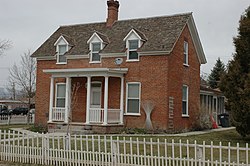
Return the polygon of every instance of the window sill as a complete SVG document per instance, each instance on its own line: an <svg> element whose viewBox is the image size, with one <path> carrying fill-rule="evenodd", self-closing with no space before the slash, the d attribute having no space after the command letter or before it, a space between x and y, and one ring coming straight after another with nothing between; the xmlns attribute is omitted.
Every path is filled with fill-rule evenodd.
<svg viewBox="0 0 250 166"><path fill-rule="evenodd" d="M124 116L141 116L141 114L139 113L124 113Z"/></svg>
<svg viewBox="0 0 250 166"><path fill-rule="evenodd" d="M57 62L56 64L60 65L64 65L68 63L66 62Z"/></svg>
<svg viewBox="0 0 250 166"><path fill-rule="evenodd" d="M189 64L182 64L184 65L182 66L189 67Z"/></svg>
<svg viewBox="0 0 250 166"><path fill-rule="evenodd" d="M128 59L127 58L126 62L139 62L139 59L130 59L132 60Z"/></svg>
<svg viewBox="0 0 250 166"><path fill-rule="evenodd" d="M102 62L100 61L91 61L88 63L93 64L100 64Z"/></svg>
<svg viewBox="0 0 250 166"><path fill-rule="evenodd" d="M182 114L182 118L189 118L189 115Z"/></svg>

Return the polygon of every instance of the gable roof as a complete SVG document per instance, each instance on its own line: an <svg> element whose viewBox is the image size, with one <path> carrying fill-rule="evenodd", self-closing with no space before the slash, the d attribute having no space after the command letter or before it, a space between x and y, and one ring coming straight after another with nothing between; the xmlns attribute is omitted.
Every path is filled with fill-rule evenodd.
<svg viewBox="0 0 250 166"><path fill-rule="evenodd" d="M172 50L182 31L192 17L192 13L187 13L185 14L181 14L169 16L165 16L139 19L123 20L115 22L111 28L106 28L106 22L74 25L64 26L59 27L36 51L32 54L32 57L39 57L52 56L56 54L54 44L60 36L62 34L73 39L74 43L73 47L66 53L69 55L87 55L89 52L89 46L87 42L93 34L93 33L98 32L98 36L99 36L104 40L109 41L109 43L102 51L103 54L108 53L125 53L125 43L123 40L129 32L133 29L143 38L148 40L144 44L140 49L140 52L165 52L170 53ZM199 56L204 57L204 58L198 58L201 59L200 63L205 63L205 56L203 50ZM201 47L200 49L202 50L201 44L196 47ZM196 34L195 39L199 36ZM201 41L198 38L197 41ZM197 32L196 29L193 31Z"/></svg>

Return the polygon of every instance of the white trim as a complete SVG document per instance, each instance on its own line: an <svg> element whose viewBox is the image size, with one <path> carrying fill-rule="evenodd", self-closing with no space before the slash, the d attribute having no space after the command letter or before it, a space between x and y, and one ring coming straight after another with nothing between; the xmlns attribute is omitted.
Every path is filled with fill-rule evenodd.
<svg viewBox="0 0 250 166"><path fill-rule="evenodd" d="M204 51L202 47L202 46L199 36L198 31L195 24L193 16L191 14L191 16L188 20L187 24L192 38L192 40L194 43L195 48L200 64L206 64L207 62Z"/></svg>
<svg viewBox="0 0 250 166"><path fill-rule="evenodd" d="M125 115L131 115L140 116L141 114L140 115L140 110L141 96L141 82L127 82L126 85L126 108ZM130 99L139 99L139 104L138 102L139 106L139 112L137 113L129 113L128 111L128 88L129 84L137 84L138 85L139 83L139 98L129 98Z"/></svg>
<svg viewBox="0 0 250 166"><path fill-rule="evenodd" d="M87 44L90 44L93 38L96 36L100 41L102 44L104 42L95 31L89 39L88 38Z"/></svg>
<svg viewBox="0 0 250 166"><path fill-rule="evenodd" d="M64 39L63 35L61 35L54 44L54 46L57 46L60 41L61 40L63 40L68 46L69 44L65 38Z"/></svg>
<svg viewBox="0 0 250 166"><path fill-rule="evenodd" d="M56 57L57 61L56 64L67 64L67 59L65 55L64 55L67 51L68 53L69 47L69 45L67 44L58 44L56 47L56 50L57 54L56 55L57 59ZM66 46L66 49L65 53L60 55L59 53L59 46ZM65 56L66 60L65 62L59 62L60 57L59 59L60 56L61 56Z"/></svg>
<svg viewBox="0 0 250 166"><path fill-rule="evenodd" d="M127 52L126 50L127 58L126 62L135 61L139 61L140 56L138 52L137 51L139 47L140 49L141 44L141 40L137 39L128 39L127 41L126 39L126 44ZM130 46L129 42L131 41L137 41L138 43L138 47L135 49L131 49L129 48ZM138 57L137 59L130 59L129 56L130 50L132 53L132 51L137 53Z"/></svg>
<svg viewBox="0 0 250 166"><path fill-rule="evenodd" d="M108 58L121 57L126 57L127 56L125 52L121 53L99 53L102 57L103 58Z"/></svg>
<svg viewBox="0 0 250 166"><path fill-rule="evenodd" d="M89 114L90 109L89 111L90 107L90 100L91 86L91 77L89 76L87 76L87 90L86 105L86 122L84 123L89 124L90 123L89 120L90 112Z"/></svg>
<svg viewBox="0 0 250 166"><path fill-rule="evenodd" d="M120 123L123 124L123 122L124 116L123 118L124 114L124 77L121 77L120 81L121 79L120 92L120 112L121 110L120 115Z"/></svg>
<svg viewBox="0 0 250 166"><path fill-rule="evenodd" d="M57 97L57 93L58 85L65 85L65 98L64 96L65 102L65 106L63 107L58 107L59 108L65 108L66 106L66 83L60 82L61 83L56 83L55 97L55 107L57 107Z"/></svg>
<svg viewBox="0 0 250 166"><path fill-rule="evenodd" d="M126 62L139 62L141 60L137 59L127 59ZM139 58L139 53L138 56Z"/></svg>
<svg viewBox="0 0 250 166"><path fill-rule="evenodd" d="M168 55L171 53L168 51L149 51L143 52L137 51L139 54L139 56L163 56ZM100 54L102 59L105 58L110 58L123 57L127 57L127 53L125 52L121 52L123 53L98 53ZM89 54L81 55L72 55L66 54L68 55L64 55L67 57L67 61L69 59L83 59L90 58L90 55ZM33 57L36 58L38 60L54 60L56 59L56 55L54 56L49 56Z"/></svg>
<svg viewBox="0 0 250 166"><path fill-rule="evenodd" d="M106 75L113 77L121 77L128 72L128 68L78 68L74 69L46 69L42 71L45 73L50 74L54 77L79 77L96 76L108 76Z"/></svg>
<svg viewBox="0 0 250 166"><path fill-rule="evenodd" d="M56 55L52 55L54 56L47 56L35 57L33 57L37 59L35 60L56 60Z"/></svg>
<svg viewBox="0 0 250 166"><path fill-rule="evenodd" d="M50 77L51 81L50 79L50 101L49 105L50 103L49 108L49 122L52 122L53 110L54 96L54 78L52 77Z"/></svg>
<svg viewBox="0 0 250 166"><path fill-rule="evenodd" d="M123 40L123 41L127 41L127 40L132 33L136 35L139 40L142 40L142 38L138 35L134 29L132 29L125 37Z"/></svg>
<svg viewBox="0 0 250 166"><path fill-rule="evenodd" d="M171 53L168 51L150 51L142 52L138 51L139 54L140 52L140 56L152 56L156 55L157 56L168 55Z"/></svg>
<svg viewBox="0 0 250 166"><path fill-rule="evenodd" d="M89 58L89 54L85 54L87 55L66 55L68 61L69 58L70 59L85 59Z"/></svg>
<svg viewBox="0 0 250 166"><path fill-rule="evenodd" d="M189 117L189 108L188 110L189 104L189 89L188 85L183 84L182 89L182 105L183 103L183 87L186 87L187 88L187 92L186 96L187 94L186 98L187 96L186 103L186 114L183 114L183 106L181 110L182 112L182 117Z"/></svg>
<svg viewBox="0 0 250 166"><path fill-rule="evenodd" d="M66 90L65 95L65 118L64 122L67 123L68 123L69 118L69 114L71 110L70 111L71 107L71 77L66 77L66 83L65 92Z"/></svg>
<svg viewBox="0 0 250 166"><path fill-rule="evenodd" d="M105 76L105 80L104 91L104 116L103 120L104 118L103 125L107 125L108 123L108 96L109 82L109 77L107 76Z"/></svg>
<svg viewBox="0 0 250 166"><path fill-rule="evenodd" d="M103 48L103 42L92 42L90 44L90 62L88 63L101 63L101 58L102 58L100 54L99 53ZM91 60L93 59L93 53L96 53L98 53L100 57L100 60L99 61L95 61ZM95 52L93 50L93 44L99 44L100 43L100 50L99 51L95 51Z"/></svg>

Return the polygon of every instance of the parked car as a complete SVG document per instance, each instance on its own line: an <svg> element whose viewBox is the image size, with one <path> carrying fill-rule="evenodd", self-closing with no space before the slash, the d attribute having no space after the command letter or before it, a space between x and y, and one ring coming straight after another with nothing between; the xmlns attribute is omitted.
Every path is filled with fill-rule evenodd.
<svg viewBox="0 0 250 166"><path fill-rule="evenodd" d="M11 115L12 110L5 109L0 111L0 116L5 115Z"/></svg>
<svg viewBox="0 0 250 166"><path fill-rule="evenodd" d="M28 111L28 108L16 107L18 108L13 109L11 113L11 114L16 115L27 115Z"/></svg>
<svg viewBox="0 0 250 166"><path fill-rule="evenodd" d="M7 106L3 104L0 104L0 115L8 115L12 112L9 110L8 110Z"/></svg>

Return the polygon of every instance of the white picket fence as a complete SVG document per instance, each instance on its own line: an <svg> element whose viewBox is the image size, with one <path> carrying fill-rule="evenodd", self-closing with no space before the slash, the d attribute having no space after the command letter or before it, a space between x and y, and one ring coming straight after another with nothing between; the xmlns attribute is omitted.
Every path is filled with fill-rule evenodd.
<svg viewBox="0 0 250 166"><path fill-rule="evenodd" d="M181 140L177 142L173 140L169 140L157 138L145 138L123 137L93 135L79 136L75 135L73 136L42 134L34 134L30 135L12 131L7 132L3 131L0 131L1 140L0 141L0 160L7 161L36 164L65 166L63 165L84 166L104 165L107 166L131 166L135 165L140 166L218 166L249 166L249 148L247 144L243 147L238 144L234 148L229 142L226 146L221 143L215 145L212 141L209 145L204 142L202 144L192 143L188 141L182 142Z"/></svg>
<svg viewBox="0 0 250 166"><path fill-rule="evenodd" d="M29 116L25 115L0 115L0 125L4 125L17 124L33 124L34 122L34 116L35 118L34 114L33 114Z"/></svg>

